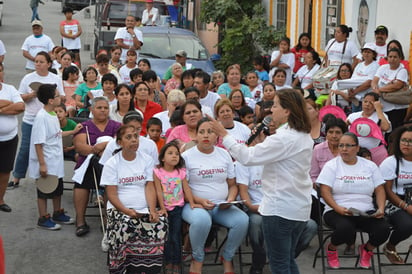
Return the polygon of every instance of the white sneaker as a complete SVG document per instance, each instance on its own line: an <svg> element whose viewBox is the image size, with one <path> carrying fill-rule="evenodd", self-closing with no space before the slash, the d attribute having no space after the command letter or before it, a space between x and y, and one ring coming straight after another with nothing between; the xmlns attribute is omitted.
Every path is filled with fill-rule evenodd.
<svg viewBox="0 0 412 274"><path fill-rule="evenodd" d="M101 248L103 252L108 252L109 248L109 242L108 242L106 234L104 234L104 235L101 242Z"/></svg>

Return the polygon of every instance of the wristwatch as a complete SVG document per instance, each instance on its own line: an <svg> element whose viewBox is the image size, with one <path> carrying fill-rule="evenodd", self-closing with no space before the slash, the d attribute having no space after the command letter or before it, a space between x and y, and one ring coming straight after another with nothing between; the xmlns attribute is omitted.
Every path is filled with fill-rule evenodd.
<svg viewBox="0 0 412 274"><path fill-rule="evenodd" d="M137 35L132 35L132 38L135 38L136 36Z"/></svg>

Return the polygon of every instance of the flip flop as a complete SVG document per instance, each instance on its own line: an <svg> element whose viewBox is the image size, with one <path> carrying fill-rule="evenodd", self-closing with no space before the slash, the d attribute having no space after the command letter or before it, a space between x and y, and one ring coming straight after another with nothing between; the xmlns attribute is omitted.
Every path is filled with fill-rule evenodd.
<svg viewBox="0 0 412 274"><path fill-rule="evenodd" d="M11 212L12 210L7 204L3 204L1 205L0 206L0 210L6 212Z"/></svg>
<svg viewBox="0 0 412 274"><path fill-rule="evenodd" d="M386 244L383 249L384 254L385 254L389 261L393 264L405 264L404 260L402 259L396 251L394 251L387 249Z"/></svg>
<svg viewBox="0 0 412 274"><path fill-rule="evenodd" d="M82 225L77 227L76 230L76 236L80 237L85 235L90 232L90 228L86 223Z"/></svg>

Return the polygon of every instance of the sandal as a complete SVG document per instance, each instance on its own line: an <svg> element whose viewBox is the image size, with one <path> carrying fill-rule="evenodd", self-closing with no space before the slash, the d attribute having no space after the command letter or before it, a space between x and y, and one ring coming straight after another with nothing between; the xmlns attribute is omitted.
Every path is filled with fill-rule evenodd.
<svg viewBox="0 0 412 274"><path fill-rule="evenodd" d="M76 230L76 236L80 237L85 235L90 232L90 228L86 223L82 225L77 227Z"/></svg>
<svg viewBox="0 0 412 274"><path fill-rule="evenodd" d="M392 264L405 264L404 260L400 257L396 251L394 251L387 249L386 244L383 249L383 251L385 255Z"/></svg>

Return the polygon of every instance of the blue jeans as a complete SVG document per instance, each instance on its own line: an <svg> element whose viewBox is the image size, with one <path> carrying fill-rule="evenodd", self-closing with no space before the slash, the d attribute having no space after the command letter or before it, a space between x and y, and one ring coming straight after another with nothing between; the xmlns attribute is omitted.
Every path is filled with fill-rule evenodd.
<svg viewBox="0 0 412 274"><path fill-rule="evenodd" d="M249 237L251 245L253 250L252 259L252 268L255 270L262 270L266 262L266 252L264 246L264 239L262 225L262 215L248 211L249 219Z"/></svg>
<svg viewBox="0 0 412 274"><path fill-rule="evenodd" d="M226 243L223 252L223 258L227 261L231 261L234 256L236 251L246 236L248 229L248 218L247 214L235 206L231 206L230 208L221 210L217 206L211 210L207 210L202 208L197 208L191 209L190 205L186 204L183 209L182 216L185 221L190 224L189 235L192 247L192 255L195 260L199 262L203 262L205 257L204 246L212 224L212 222L225 227L229 229Z"/></svg>
<svg viewBox="0 0 412 274"><path fill-rule="evenodd" d="M181 262L182 236L181 238L182 228L182 211L183 207L176 206L172 211L168 211L168 223L169 225L168 238L165 244L164 256L166 264L170 263L173 264L180 264Z"/></svg>
<svg viewBox="0 0 412 274"><path fill-rule="evenodd" d="M30 141L31 137L32 125L22 122L21 129L22 134L20 147L13 172L14 179L15 178L19 178L17 179L25 178L28 166L30 147Z"/></svg>
<svg viewBox="0 0 412 274"><path fill-rule="evenodd" d="M305 228L306 222L290 220L277 216L262 216L263 231L265 240L266 249L272 274L299 274L299 270L294 258L297 243L301 234Z"/></svg>
<svg viewBox="0 0 412 274"><path fill-rule="evenodd" d="M34 7L32 7L32 16L31 21L38 20L40 20L38 13L38 6Z"/></svg>
<svg viewBox="0 0 412 274"><path fill-rule="evenodd" d="M309 245L312 239L317 235L318 229L317 223L314 220L310 219L311 220L307 221L304 229L298 241L295 252L295 258L297 258L302 251L306 249Z"/></svg>

